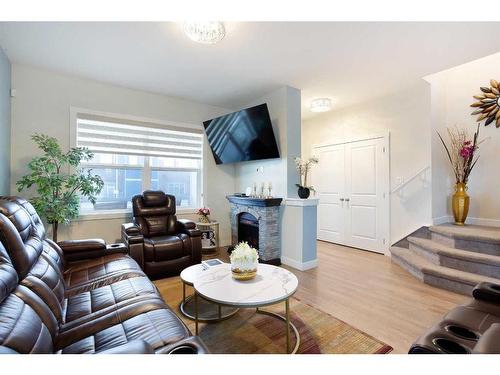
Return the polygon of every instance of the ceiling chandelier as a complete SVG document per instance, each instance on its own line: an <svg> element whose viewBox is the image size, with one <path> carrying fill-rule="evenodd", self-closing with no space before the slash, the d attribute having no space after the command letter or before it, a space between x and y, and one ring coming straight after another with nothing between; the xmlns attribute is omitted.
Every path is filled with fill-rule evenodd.
<svg viewBox="0 0 500 375"><path fill-rule="evenodd" d="M332 102L330 98L319 98L312 100L310 104L310 110L313 112L326 112L331 110L332 106Z"/></svg>
<svg viewBox="0 0 500 375"><path fill-rule="evenodd" d="M184 22L184 31L189 38L194 41L199 43L208 44L214 44L220 41L224 38L225 34L225 28L223 22L211 21L195 21L191 22Z"/></svg>

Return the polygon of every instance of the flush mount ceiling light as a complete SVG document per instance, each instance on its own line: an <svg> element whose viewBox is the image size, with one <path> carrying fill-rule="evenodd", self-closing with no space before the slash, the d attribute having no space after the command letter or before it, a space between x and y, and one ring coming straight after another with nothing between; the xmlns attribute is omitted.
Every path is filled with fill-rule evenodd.
<svg viewBox="0 0 500 375"><path fill-rule="evenodd" d="M224 38L225 34L225 28L223 22L211 21L195 21L191 22L184 22L184 31L189 38L194 41L199 43L208 44L214 44L220 41Z"/></svg>
<svg viewBox="0 0 500 375"><path fill-rule="evenodd" d="M332 106L332 102L330 98L319 98L312 100L310 104L310 110L313 112L326 112L331 110Z"/></svg>

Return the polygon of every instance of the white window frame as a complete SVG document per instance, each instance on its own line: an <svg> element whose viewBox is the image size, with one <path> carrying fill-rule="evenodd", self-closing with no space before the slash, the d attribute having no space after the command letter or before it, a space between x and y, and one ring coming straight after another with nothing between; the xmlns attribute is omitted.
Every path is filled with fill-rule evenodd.
<svg viewBox="0 0 500 375"><path fill-rule="evenodd" d="M142 190L148 190L151 186L151 171L184 171L188 172L199 171L197 178L197 188L200 193L199 202L200 207L203 207L206 201L206 184L205 161L207 148L204 139L202 145L202 157L200 160L200 168L183 168L161 167L151 167L150 156L144 156L144 166L135 165L97 164L87 163L84 167L95 168L111 168L115 169L124 168L131 169L135 168L143 170ZM203 129L201 124L195 124L161 120L137 116L98 111L94 110L70 106L70 147L77 147L77 126L78 116L81 114L106 117L124 121L124 122L131 121L149 123L160 125L171 126L188 129L194 129L198 130ZM123 219L132 217L132 209L119 209L117 210L106 210L81 213L78 220L93 220L118 218ZM184 208L177 206L176 213L180 215L195 213L198 207L190 207Z"/></svg>

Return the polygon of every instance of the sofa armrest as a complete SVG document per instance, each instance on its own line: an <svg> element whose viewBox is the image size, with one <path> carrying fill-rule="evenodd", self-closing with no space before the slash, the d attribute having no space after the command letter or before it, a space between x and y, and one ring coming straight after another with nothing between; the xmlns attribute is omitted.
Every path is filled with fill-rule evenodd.
<svg viewBox="0 0 500 375"><path fill-rule="evenodd" d="M107 244L106 249L106 253L109 254L127 254L129 253L127 244L123 243L114 243L112 244Z"/></svg>
<svg viewBox="0 0 500 375"><path fill-rule="evenodd" d="M121 225L122 231L122 233L127 234L125 235L133 237L136 236L142 236L141 228L136 224L134 223L125 223Z"/></svg>
<svg viewBox="0 0 500 375"><path fill-rule="evenodd" d="M127 245L129 254L139 265L144 270L144 258L143 253L144 249L143 247L144 241L144 237L142 233L141 229L137 224L133 223L126 223L121 225L121 237L123 242Z"/></svg>
<svg viewBox="0 0 500 375"><path fill-rule="evenodd" d="M196 230L196 225L193 221L186 219L179 219L177 222L177 226L178 232L187 234L188 236L193 237L200 237L202 232L197 229Z"/></svg>
<svg viewBox="0 0 500 375"><path fill-rule="evenodd" d="M106 350L97 354L154 354L155 352L153 348L146 341L142 340L134 340L122 345L117 347Z"/></svg>
<svg viewBox="0 0 500 375"><path fill-rule="evenodd" d="M474 298L474 299L487 302L496 304L500 304L500 284L498 284L487 282L482 282L477 284L472 293Z"/></svg>
<svg viewBox="0 0 500 375"><path fill-rule="evenodd" d="M163 354L208 354L210 353L208 349L203 342L198 336L191 336L184 339L173 344L167 346L159 350L158 353Z"/></svg>
<svg viewBox="0 0 500 375"><path fill-rule="evenodd" d="M106 255L106 244L104 240L100 239L86 239L82 240L67 240L58 242L59 247L61 248L64 254L65 259L69 262L82 260L100 257Z"/></svg>
<svg viewBox="0 0 500 375"><path fill-rule="evenodd" d="M500 323L494 323L485 331L479 339L473 350L473 353L478 354L500 354Z"/></svg>
<svg viewBox="0 0 500 375"><path fill-rule="evenodd" d="M133 223L126 223L121 225L121 235L123 241L128 244L141 243L144 241L144 237L140 228L137 224Z"/></svg>

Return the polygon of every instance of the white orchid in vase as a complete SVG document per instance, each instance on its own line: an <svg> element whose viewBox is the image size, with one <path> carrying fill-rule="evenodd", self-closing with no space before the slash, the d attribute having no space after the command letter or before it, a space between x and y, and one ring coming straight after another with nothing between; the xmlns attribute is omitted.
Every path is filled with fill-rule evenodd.
<svg viewBox="0 0 500 375"><path fill-rule="evenodd" d="M311 170L312 166L319 163L319 159L315 157L312 157L306 160L303 160L299 157L295 157L294 159L296 166L296 168L299 174L299 183L295 185L298 187L298 194L300 198L306 199L310 196L310 191L315 191L313 186L308 186L308 174Z"/></svg>

